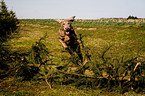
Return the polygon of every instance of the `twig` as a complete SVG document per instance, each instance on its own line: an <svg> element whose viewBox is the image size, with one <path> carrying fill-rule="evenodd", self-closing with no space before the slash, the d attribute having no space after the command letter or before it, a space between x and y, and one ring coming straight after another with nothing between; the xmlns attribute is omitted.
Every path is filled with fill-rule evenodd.
<svg viewBox="0 0 145 96"><path fill-rule="evenodd" d="M84 47L84 45L82 39L82 34L78 34L80 35L80 38L79 38L81 42L82 46L83 49Z"/></svg>
<svg viewBox="0 0 145 96"><path fill-rule="evenodd" d="M89 61L87 59L86 59L83 65L83 66Z"/></svg>
<svg viewBox="0 0 145 96"><path fill-rule="evenodd" d="M138 62L135 67L133 71L135 71L139 64L140 66L141 64L141 62Z"/></svg>
<svg viewBox="0 0 145 96"><path fill-rule="evenodd" d="M112 45L108 47L103 53L101 57L105 65L106 61L104 57L106 53L112 46Z"/></svg>
<svg viewBox="0 0 145 96"><path fill-rule="evenodd" d="M80 74L74 73L70 73L58 70L59 72L70 75L82 76L83 77L92 78L94 79L99 78L97 79L106 78L104 77L96 77L88 76Z"/></svg>
<svg viewBox="0 0 145 96"><path fill-rule="evenodd" d="M51 89L53 88L51 86L48 82L47 78L46 76L45 80L47 84L50 88Z"/></svg>

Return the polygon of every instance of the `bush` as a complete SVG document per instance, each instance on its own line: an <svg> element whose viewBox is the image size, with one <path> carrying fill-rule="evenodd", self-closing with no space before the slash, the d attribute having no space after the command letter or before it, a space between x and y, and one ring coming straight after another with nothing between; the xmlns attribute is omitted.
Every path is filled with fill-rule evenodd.
<svg viewBox="0 0 145 96"><path fill-rule="evenodd" d="M80 87L86 85L87 87L96 88L104 88L109 91L117 90L121 92L122 93L132 90L136 92L140 92L144 90L145 86L144 87L145 77L144 78L145 70L145 58L141 56L139 56L125 60L124 59L126 58L122 57L121 59L114 57L110 57L107 53L110 49L113 46L109 46L103 51L100 50L100 51L97 58L94 56L94 53L90 54L90 49L85 47L82 40L82 36L80 34L80 42L82 46L82 51L84 58L83 62L79 62L76 55L75 54L68 59L65 59L72 62L67 62L66 64L62 65L49 64L45 63L40 69L40 74L39 78L40 78L46 81L47 84L49 85L50 89L53 87L53 83L57 83L66 85L69 84L73 84L77 87Z"/></svg>
<svg viewBox="0 0 145 96"><path fill-rule="evenodd" d="M11 52L11 55L9 52L3 50L6 53L7 52L7 56L6 54L1 54L0 57L2 57L1 59L0 60L2 62L6 62L1 64L0 65L0 72L2 72L2 74L0 74L0 79L8 76L22 77L23 80L29 80L38 73L42 65L47 65L47 62L50 61L51 61L50 56L51 56L50 53L42 41L43 40L45 40L45 37L42 37L37 43L36 41L34 45L33 43L31 50L26 53L15 52ZM5 69L6 67L7 65L7 69ZM2 53L1 50L0 52ZM3 57L1 56L5 56Z"/></svg>
<svg viewBox="0 0 145 96"><path fill-rule="evenodd" d="M1 3L0 8L0 35L1 39L3 37L5 37L16 31L17 27L17 24L19 24L18 18L17 20L15 13L11 10L12 11L8 11L5 3L4 0L2 0L0 3Z"/></svg>

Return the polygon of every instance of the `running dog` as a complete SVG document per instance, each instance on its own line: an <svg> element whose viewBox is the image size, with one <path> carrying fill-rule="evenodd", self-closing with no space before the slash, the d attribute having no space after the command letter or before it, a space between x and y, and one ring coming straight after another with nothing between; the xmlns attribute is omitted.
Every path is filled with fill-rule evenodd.
<svg viewBox="0 0 145 96"><path fill-rule="evenodd" d="M72 26L72 24L74 20L75 16L74 16L70 18L65 20L55 20L61 24L61 26L58 32L58 39L66 50L68 51L71 56L73 53L74 52L76 52L82 62L83 60L82 53L81 53L79 41L78 43L77 39L77 35Z"/></svg>

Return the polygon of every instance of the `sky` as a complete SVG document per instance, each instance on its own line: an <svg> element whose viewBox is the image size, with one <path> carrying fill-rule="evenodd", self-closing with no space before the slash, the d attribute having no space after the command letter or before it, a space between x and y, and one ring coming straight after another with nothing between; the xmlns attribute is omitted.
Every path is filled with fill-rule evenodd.
<svg viewBox="0 0 145 96"><path fill-rule="evenodd" d="M4 0L8 8L8 10L13 10L16 14L17 18L22 19L65 19L74 16L76 16L77 19L90 19L109 18L126 18L131 15L132 16L136 16L139 18L145 18L145 0Z"/></svg>

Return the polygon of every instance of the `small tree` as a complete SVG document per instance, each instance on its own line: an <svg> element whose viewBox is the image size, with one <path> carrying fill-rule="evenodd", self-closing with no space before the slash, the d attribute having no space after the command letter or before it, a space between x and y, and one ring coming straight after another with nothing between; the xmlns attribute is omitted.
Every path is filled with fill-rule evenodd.
<svg viewBox="0 0 145 96"><path fill-rule="evenodd" d="M15 31L17 28L17 24L19 23L18 19L17 19L15 14L12 10L10 11L7 10L7 7L4 1L5 0L2 0L0 3L1 4L0 7L0 37L5 37L9 35L14 32L15 32Z"/></svg>
<svg viewBox="0 0 145 96"><path fill-rule="evenodd" d="M17 28L17 24L19 23L18 18L17 20L15 13L13 11L9 11L8 12L7 7L4 1L5 0L0 0L0 63L1 61L0 66L0 72L2 72L5 74L0 75L0 78L7 76L6 75L7 70L9 70L9 64L8 66L7 62L12 62L10 61L11 57L10 59L11 56L10 51L8 49L4 48L2 44L3 44L4 40L9 35L13 32L15 32ZM2 70L4 71L1 71Z"/></svg>

